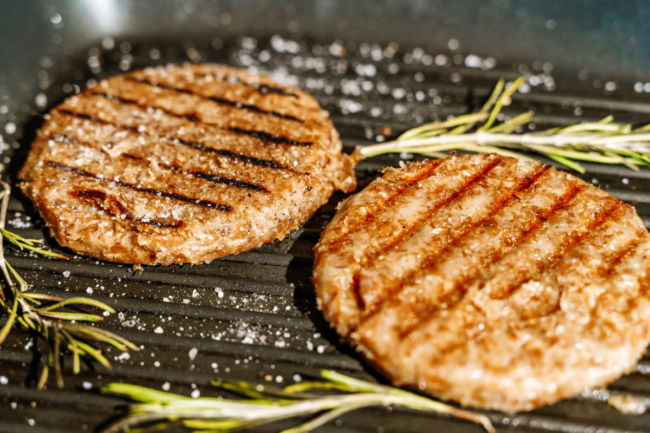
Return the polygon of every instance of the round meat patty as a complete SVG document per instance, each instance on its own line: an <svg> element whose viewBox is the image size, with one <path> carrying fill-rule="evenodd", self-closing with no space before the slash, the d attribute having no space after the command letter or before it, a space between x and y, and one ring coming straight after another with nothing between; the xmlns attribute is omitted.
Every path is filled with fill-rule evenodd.
<svg viewBox="0 0 650 433"><path fill-rule="evenodd" d="M561 171L492 154L476 156L454 156L441 160L408 164L404 169L390 169L361 192L344 201L315 248L316 262L313 279L321 309L334 328L397 385L407 385L444 399L455 400L464 405L510 412L527 410L581 393L585 388L603 386L632 370L650 341L650 236L634 209L601 190Z"/></svg>
<svg viewBox="0 0 650 433"><path fill-rule="evenodd" d="M284 237L302 223L330 197L335 188L347 191L355 188L354 158L343 159L338 134L316 101L301 91L280 85L265 77L218 65L170 66L138 71L99 82L96 86L68 99L52 110L34 142L27 161L21 172L23 191L34 203L59 243L76 251L99 259L136 264L200 263L251 249Z"/></svg>

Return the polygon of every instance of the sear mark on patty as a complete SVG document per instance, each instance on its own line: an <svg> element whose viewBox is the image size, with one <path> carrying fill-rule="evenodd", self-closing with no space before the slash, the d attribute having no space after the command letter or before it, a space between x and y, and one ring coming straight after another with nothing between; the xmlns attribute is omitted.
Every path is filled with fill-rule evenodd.
<svg viewBox="0 0 650 433"><path fill-rule="evenodd" d="M74 197L86 199L92 201L95 206L105 211L110 215L119 218L136 223L143 224L158 228L179 228L184 225L183 221L174 221L170 223L154 220L145 220L135 218L131 212L116 198L100 190L83 190L79 191L75 191L71 193Z"/></svg>

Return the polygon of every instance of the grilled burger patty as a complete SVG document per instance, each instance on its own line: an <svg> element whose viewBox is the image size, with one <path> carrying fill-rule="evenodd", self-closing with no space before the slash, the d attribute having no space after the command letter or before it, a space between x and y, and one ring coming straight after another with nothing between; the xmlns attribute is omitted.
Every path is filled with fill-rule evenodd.
<svg viewBox="0 0 650 433"><path fill-rule="evenodd" d="M319 304L330 323L396 384L415 387L433 395L466 405L509 412L527 410L578 394L586 388L606 385L633 368L650 341L650 236L634 209L603 191L563 172L492 154L479 156L455 156L442 160L413 163L400 170L391 169L358 194L344 201L315 248L316 264L313 277Z"/></svg>
<svg viewBox="0 0 650 433"><path fill-rule="evenodd" d="M284 237L302 223L329 198L335 188L347 191L354 189L353 160L343 160L338 134L315 100L304 92L282 86L265 77L218 65L193 65L150 68L101 81L97 86L70 98L52 110L34 142L27 161L21 172L23 191L34 203L60 244L92 257L125 263L146 264L198 263L241 252Z"/></svg>

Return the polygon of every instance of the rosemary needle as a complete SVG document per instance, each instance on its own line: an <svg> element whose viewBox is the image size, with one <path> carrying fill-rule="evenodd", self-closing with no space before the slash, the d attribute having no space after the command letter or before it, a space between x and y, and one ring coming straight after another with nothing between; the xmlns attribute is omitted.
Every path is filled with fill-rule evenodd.
<svg viewBox="0 0 650 433"><path fill-rule="evenodd" d="M586 169L577 161L586 161L607 164L621 164L638 171L639 166L650 166L650 134L645 133L650 129L650 125L635 130L629 125L621 125L614 123L613 116L608 116L598 122L584 123L532 133L520 134L513 133L520 127L535 120L532 112L524 113L498 125L494 124L502 108L523 82L522 76L507 86L500 80L490 98L479 112L456 117L442 122L431 123L414 128L403 133L394 141L368 146L361 149L361 153L365 158L387 153L411 152L438 158L444 155L439 153L452 150L462 150L472 152L491 152L526 160L534 160L520 151L539 153L582 174ZM485 122L474 131L470 132L481 121ZM455 126L454 130L448 131L450 126Z"/></svg>

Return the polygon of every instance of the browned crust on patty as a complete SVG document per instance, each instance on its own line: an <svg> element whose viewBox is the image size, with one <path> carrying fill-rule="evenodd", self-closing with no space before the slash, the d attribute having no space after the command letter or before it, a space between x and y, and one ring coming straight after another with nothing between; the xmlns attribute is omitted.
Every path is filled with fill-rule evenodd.
<svg viewBox="0 0 650 433"><path fill-rule="evenodd" d="M265 77L218 65L171 66L150 68L101 81L97 86L70 98L52 110L34 142L28 158L20 173L23 191L34 203L59 243L81 253L106 260L137 264L200 263L251 249L284 237L302 223L329 198L335 188L350 191L356 184L353 173L354 164L344 160L337 132L316 101L304 92L280 85Z"/></svg>
<svg viewBox="0 0 650 433"><path fill-rule="evenodd" d="M570 175L553 169L496 155L453 156L442 161L414 163L401 170L391 170L344 203L315 248L314 285L324 315L341 336L352 343L396 384L418 388L438 397L458 401L464 405L512 412L530 409L578 394L585 388L606 385L632 369L650 342L650 274L650 235L632 207Z"/></svg>

